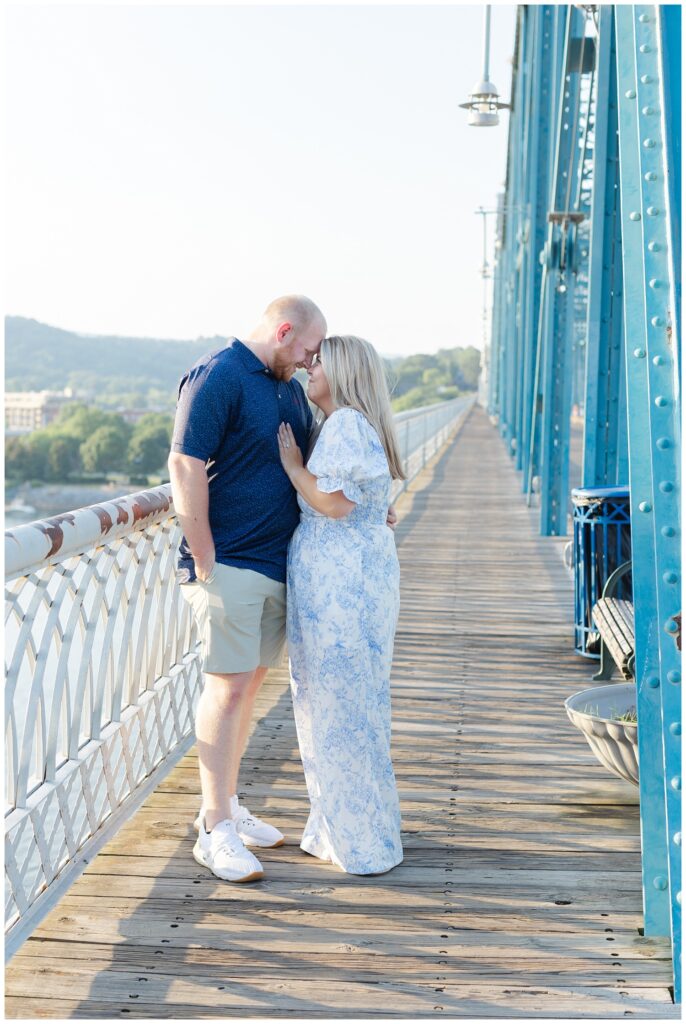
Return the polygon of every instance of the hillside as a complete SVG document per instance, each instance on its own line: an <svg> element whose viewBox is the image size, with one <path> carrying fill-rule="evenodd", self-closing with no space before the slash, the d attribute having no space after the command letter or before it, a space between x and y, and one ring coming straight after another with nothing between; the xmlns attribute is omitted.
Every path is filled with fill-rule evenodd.
<svg viewBox="0 0 686 1024"><path fill-rule="evenodd" d="M102 406L112 408L128 407L166 409L173 411L179 378L202 354L224 345L227 339L221 336L186 341L79 334L20 317L5 317L5 359L6 391L59 390L69 387ZM433 355L422 354L386 360L394 407L398 411L452 398L465 391L476 390L480 366L480 353L471 347L444 349Z"/></svg>
<svg viewBox="0 0 686 1024"><path fill-rule="evenodd" d="M5 386L7 391L34 390L61 390L68 386L87 393L108 404L108 398L132 406L144 406L149 402L173 403L179 378L203 353L224 345L227 338L217 337L186 341L77 334L22 317L5 317Z"/></svg>

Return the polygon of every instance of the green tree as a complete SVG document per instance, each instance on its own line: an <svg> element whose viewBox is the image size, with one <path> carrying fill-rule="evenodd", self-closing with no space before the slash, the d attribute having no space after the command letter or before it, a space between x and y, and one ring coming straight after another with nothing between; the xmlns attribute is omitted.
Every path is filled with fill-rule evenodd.
<svg viewBox="0 0 686 1024"><path fill-rule="evenodd" d="M477 390L481 366L481 354L479 350L472 346L466 348L454 350L456 361L463 378L465 388L471 390Z"/></svg>
<svg viewBox="0 0 686 1024"><path fill-rule="evenodd" d="M163 467L168 457L170 446L170 430L163 424L156 425L152 424L145 425L141 428L142 419L137 426L129 443L127 456L130 470L135 473L146 474L155 472Z"/></svg>
<svg viewBox="0 0 686 1024"><path fill-rule="evenodd" d="M99 408L91 407L81 403L73 403L62 409L57 420L46 429L50 432L57 433L62 436L74 436L82 443L87 441L101 428L106 427L114 429L121 434L125 446L131 435L131 428L120 415L106 412Z"/></svg>
<svg viewBox="0 0 686 1024"><path fill-rule="evenodd" d="M55 435L48 438L47 453L47 478L53 481L65 481L70 473L81 468L81 463L78 440L70 436Z"/></svg>
<svg viewBox="0 0 686 1024"><path fill-rule="evenodd" d="M435 389L431 388L415 387L403 395L396 398L392 401L392 407L394 412L401 412L427 405L434 404L442 401L443 396L437 394Z"/></svg>
<svg viewBox="0 0 686 1024"><path fill-rule="evenodd" d="M442 369L434 367L423 371L422 378L422 385L425 387L435 388L441 385L450 383L451 377Z"/></svg>
<svg viewBox="0 0 686 1024"><path fill-rule="evenodd" d="M394 391L399 397L414 388L421 385L424 371L437 367L437 362L435 356L418 354L404 359L395 369L397 381Z"/></svg>
<svg viewBox="0 0 686 1024"><path fill-rule="evenodd" d="M100 472L105 473L124 469L126 464L128 441L127 432L112 424L98 427L92 435L80 445L80 453L84 469L88 472Z"/></svg>
<svg viewBox="0 0 686 1024"><path fill-rule="evenodd" d="M42 480L48 477L48 444L43 432L34 432L33 434L7 438L5 448L5 473L10 479L27 480Z"/></svg>
<svg viewBox="0 0 686 1024"><path fill-rule="evenodd" d="M161 428L165 430L169 442L170 442L173 428L173 417L165 413L153 412L148 412L141 417L136 424L133 433L135 434L139 432L145 433L151 428Z"/></svg>

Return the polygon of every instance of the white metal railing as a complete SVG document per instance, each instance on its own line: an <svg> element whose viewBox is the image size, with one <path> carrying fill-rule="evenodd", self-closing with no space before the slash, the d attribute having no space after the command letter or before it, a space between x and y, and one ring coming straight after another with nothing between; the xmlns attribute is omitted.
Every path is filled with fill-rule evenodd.
<svg viewBox="0 0 686 1024"><path fill-rule="evenodd" d="M443 445L467 414L474 404L475 396L467 396L397 414L394 418L403 464L407 477L405 481L395 483L392 494L394 500L399 496Z"/></svg>
<svg viewBox="0 0 686 1024"><path fill-rule="evenodd" d="M85 855L87 842L103 830L145 783L171 766L192 742L193 706L202 684L190 612L175 584L174 561L180 537L168 485L6 531L6 595L5 644L7 663L6 706L6 924L9 954L15 926L39 910L51 885Z"/></svg>
<svg viewBox="0 0 686 1024"><path fill-rule="evenodd" d="M6 905L7 955L11 954L79 870L87 857L139 802L142 789L149 791L193 743L193 711L202 683L194 622L175 581L174 563L180 536L168 484L111 501L20 526L6 532ZM408 478L393 490L396 498L458 426L474 402L470 396L396 416L400 445Z"/></svg>

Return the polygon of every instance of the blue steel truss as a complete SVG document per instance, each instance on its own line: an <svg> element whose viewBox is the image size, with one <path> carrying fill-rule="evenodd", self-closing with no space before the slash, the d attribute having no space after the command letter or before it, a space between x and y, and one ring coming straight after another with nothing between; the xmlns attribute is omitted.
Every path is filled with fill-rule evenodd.
<svg viewBox="0 0 686 1024"><path fill-rule="evenodd" d="M630 486L639 751L643 886L646 934L672 935L675 964L675 998L680 1001L681 672L675 616L680 613L680 422L681 54L681 11L675 5L523 5L518 12L506 189L497 228L488 407L519 470L528 502L538 500L542 534L565 535L568 522L571 400L579 405L584 424L582 486Z"/></svg>
<svg viewBox="0 0 686 1024"><path fill-rule="evenodd" d="M628 454L623 317L623 278L622 273L616 56L613 7L604 6L599 11L595 141L594 182L591 212L591 239L588 306L582 487L597 487L628 484Z"/></svg>

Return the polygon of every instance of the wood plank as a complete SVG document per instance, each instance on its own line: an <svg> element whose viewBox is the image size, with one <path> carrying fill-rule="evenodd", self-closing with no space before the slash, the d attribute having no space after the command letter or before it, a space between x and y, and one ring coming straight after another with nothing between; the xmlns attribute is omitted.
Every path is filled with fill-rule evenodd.
<svg viewBox="0 0 686 1024"><path fill-rule="evenodd" d="M420 987L394 982L369 986L348 982L335 987L332 982L311 982L305 987L280 982L266 980L258 985L253 983L231 990L225 985L207 984L194 1002L184 1002L176 987L170 986L149 1002L149 992L129 992L115 978L113 983L117 991L100 993L98 985L93 997L57 996L46 1005L46 999L33 996L7 997L4 1011L8 1018L109 1018L130 1014L138 1018L160 1019L160 1007L164 1006L165 1016L186 1019L235 1016L323 1019L348 1017L398 1019L434 1018L448 1014L452 1018L550 1018L552 1005L558 1018L609 1019L635 1015L643 1019L677 1019L669 994L659 989L625 985L622 989L557 985L529 987L511 984L448 986L444 983ZM132 982L138 986L138 975L134 972Z"/></svg>
<svg viewBox="0 0 686 1024"><path fill-rule="evenodd" d="M199 971L206 977L259 983L262 979L327 979L338 982L344 976L354 977L355 982L373 983L387 978L388 956L367 951L356 953L352 949L336 955L328 952L286 957L279 952L245 950L238 952L190 947L183 951L150 947L147 951L147 962L141 969L144 975L139 981L149 981L152 971L157 979L173 977L195 979ZM602 985L607 983L608 968L604 963L593 966L584 957L518 958L514 959L523 984L550 985L560 982L575 985ZM436 958L429 956L400 955L393 958L393 969L414 981L447 981L451 984L473 984L473 963L461 957ZM630 977L635 985L659 988L668 985L671 977L669 960L654 962L633 960L613 964L611 985L622 988ZM19 958L17 965L18 973L28 978L65 971L64 958L45 955L38 964L34 957ZM121 959L101 958L100 969L117 973L134 971L141 960L141 950L125 949ZM506 981L511 974L511 962L488 961L479 967L483 981ZM69 974L92 976L94 958L89 946L84 948L89 951L88 960L69 957Z"/></svg>

